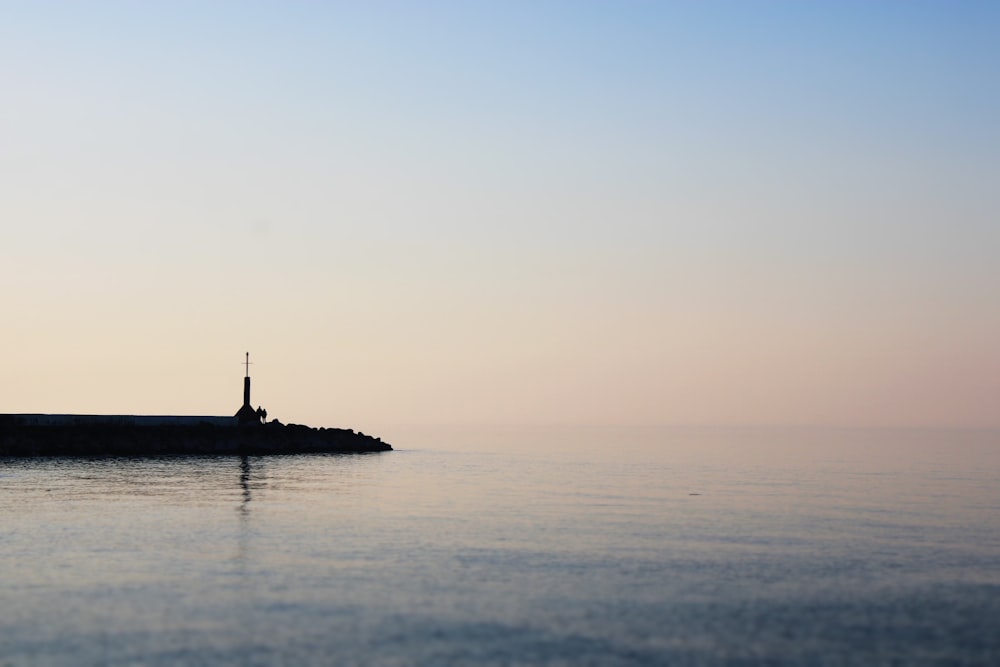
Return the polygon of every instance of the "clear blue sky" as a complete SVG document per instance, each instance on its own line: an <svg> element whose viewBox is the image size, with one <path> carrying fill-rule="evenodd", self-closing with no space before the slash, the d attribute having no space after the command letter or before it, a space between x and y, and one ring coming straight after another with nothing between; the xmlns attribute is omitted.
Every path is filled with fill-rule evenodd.
<svg viewBox="0 0 1000 667"><path fill-rule="evenodd" d="M274 416L334 425L422 421L869 424L1000 426L1000 210L997 177L1000 172L1000 5L984 2L548 2L542 3L0 2L0 288L5 316L0 355L0 411L228 412L240 400L240 359L247 348L257 357L255 393Z"/></svg>

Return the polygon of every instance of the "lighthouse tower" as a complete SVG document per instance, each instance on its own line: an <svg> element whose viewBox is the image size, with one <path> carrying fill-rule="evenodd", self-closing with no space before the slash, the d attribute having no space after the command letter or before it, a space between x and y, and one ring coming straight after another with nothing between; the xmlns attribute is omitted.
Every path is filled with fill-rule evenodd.
<svg viewBox="0 0 1000 667"><path fill-rule="evenodd" d="M249 354L247 351L245 364L246 368L246 374L244 379L243 403L236 415L239 425L245 425L260 424L260 417L256 411L251 407L250 400L250 395Z"/></svg>

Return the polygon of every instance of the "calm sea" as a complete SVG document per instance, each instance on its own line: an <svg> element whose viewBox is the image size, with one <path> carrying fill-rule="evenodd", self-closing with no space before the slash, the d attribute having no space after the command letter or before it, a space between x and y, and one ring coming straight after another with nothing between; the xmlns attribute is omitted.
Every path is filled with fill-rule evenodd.
<svg viewBox="0 0 1000 667"><path fill-rule="evenodd" d="M1000 664L1000 432L665 429L424 429L381 433L398 451L373 455L125 460L0 460L0 665L445 665Z"/></svg>

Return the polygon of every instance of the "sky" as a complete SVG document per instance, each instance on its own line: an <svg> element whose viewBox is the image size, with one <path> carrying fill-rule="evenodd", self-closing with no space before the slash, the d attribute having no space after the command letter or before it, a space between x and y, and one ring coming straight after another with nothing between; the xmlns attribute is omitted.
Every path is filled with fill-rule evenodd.
<svg viewBox="0 0 1000 667"><path fill-rule="evenodd" d="M596 2L0 2L0 412L230 414L241 404L244 353L251 351L254 401L280 420L373 431L392 424L620 424L1000 427L1000 4L989 2Z"/></svg>

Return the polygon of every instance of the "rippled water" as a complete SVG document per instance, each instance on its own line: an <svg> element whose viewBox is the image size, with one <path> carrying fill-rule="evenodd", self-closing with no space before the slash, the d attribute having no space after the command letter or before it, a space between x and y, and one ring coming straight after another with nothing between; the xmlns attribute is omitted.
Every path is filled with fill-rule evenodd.
<svg viewBox="0 0 1000 667"><path fill-rule="evenodd" d="M978 432L746 431L565 429L543 430L415 430L386 435L399 451L371 455L299 457L0 461L2 607L0 611L0 665L58 665L337 664L341 665L976 664L1000 664L1000 434Z"/></svg>

